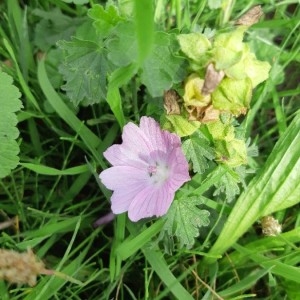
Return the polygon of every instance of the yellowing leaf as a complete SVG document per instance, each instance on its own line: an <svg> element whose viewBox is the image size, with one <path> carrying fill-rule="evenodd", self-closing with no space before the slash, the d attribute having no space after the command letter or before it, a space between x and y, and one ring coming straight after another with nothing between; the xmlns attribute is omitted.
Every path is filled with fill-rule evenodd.
<svg viewBox="0 0 300 300"><path fill-rule="evenodd" d="M180 115L165 115L162 121L162 127L167 130L174 132L181 137L187 136L192 134L200 127L201 123L197 121L188 121L187 118Z"/></svg>
<svg viewBox="0 0 300 300"><path fill-rule="evenodd" d="M202 62L203 62L208 59L208 55L207 51L211 48L211 44L210 42L205 35L198 33L191 33L187 34L182 34L177 36L182 51L184 52L186 56L190 58L200 64Z"/></svg>
<svg viewBox="0 0 300 300"><path fill-rule="evenodd" d="M225 33L218 34L215 38L213 45L212 56L213 54L213 61L215 62L215 66L217 70L221 70L226 69L239 62L242 57L244 52L248 51L248 47L243 41L243 37L245 29L243 25L234 31Z"/></svg>
<svg viewBox="0 0 300 300"><path fill-rule="evenodd" d="M230 77L232 77L236 79L243 79L247 77L250 78L252 84L252 88L254 88L260 83L266 80L269 76L269 71L271 67L269 63L257 60L254 54L249 52L247 52L247 54L236 64L229 68L225 70L225 74Z"/></svg>
<svg viewBox="0 0 300 300"><path fill-rule="evenodd" d="M247 164L247 149L244 140L234 139L233 139L229 141L223 140L216 140L215 142L216 154L216 160L228 166L233 168L244 164Z"/></svg>
<svg viewBox="0 0 300 300"><path fill-rule="evenodd" d="M196 106L203 107L207 106L210 102L210 95L204 95L202 94L202 90L204 83L204 79L201 79L197 74L193 74L189 76L185 85L185 92L183 96L184 102L186 106Z"/></svg>
<svg viewBox="0 0 300 300"><path fill-rule="evenodd" d="M224 123L220 120L217 121L209 123L206 125L208 129L214 140L225 140L229 141L233 139L234 139L234 127L231 125L230 120L226 123Z"/></svg>
<svg viewBox="0 0 300 300"><path fill-rule="evenodd" d="M217 88L212 94L212 101L214 108L218 109L222 111L229 112L234 115L237 116L241 114L245 114L250 104L252 93L252 86L251 79L247 78L240 80L236 80L229 78L225 78Z"/></svg>

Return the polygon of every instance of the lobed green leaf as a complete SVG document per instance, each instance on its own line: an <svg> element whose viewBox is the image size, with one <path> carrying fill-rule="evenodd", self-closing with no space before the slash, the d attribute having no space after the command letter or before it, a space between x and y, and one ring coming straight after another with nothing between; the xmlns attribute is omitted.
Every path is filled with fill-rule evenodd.
<svg viewBox="0 0 300 300"><path fill-rule="evenodd" d="M184 198L177 200L173 201L172 205L169 210L167 215L164 218L166 221L162 230L162 235L166 231L170 237L171 236L175 235L179 241L181 247L186 246L187 248L191 248L196 240L194 240L199 234L199 228L205 226L209 225L209 217L210 213L206 210L202 210L197 207L202 204L203 204L203 200L197 196L193 196L188 198Z"/></svg>
<svg viewBox="0 0 300 300"><path fill-rule="evenodd" d="M18 89L13 84L13 78L0 70L0 137L0 179L8 175L9 175L10 171L18 165L19 159L18 155L19 151L19 146L16 140L19 136L19 132L16 126L18 122L17 117L15 113L23 107L22 103L19 99L21 95Z"/></svg>
<svg viewBox="0 0 300 300"><path fill-rule="evenodd" d="M60 66L59 70L66 82L62 87L66 92L71 101L77 106L84 101L88 104L98 103L106 98L106 79L107 73L111 71L112 67L107 58L106 50L100 45L92 41L87 41L74 38L71 42L61 41L57 45L64 51L65 57L64 61Z"/></svg>
<svg viewBox="0 0 300 300"><path fill-rule="evenodd" d="M190 138L183 142L182 147L182 148L187 159L192 161L194 173L204 173L205 170L209 167L208 162L208 161L213 159L215 157L214 153L214 149L210 146L208 140L203 137L203 136L199 134L195 134L190 137Z"/></svg>

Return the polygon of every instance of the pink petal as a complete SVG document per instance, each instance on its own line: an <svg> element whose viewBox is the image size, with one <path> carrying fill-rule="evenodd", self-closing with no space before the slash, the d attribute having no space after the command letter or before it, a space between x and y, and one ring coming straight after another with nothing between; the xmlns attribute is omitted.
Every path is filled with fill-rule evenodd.
<svg viewBox="0 0 300 300"><path fill-rule="evenodd" d="M101 172L99 176L102 182L107 188L111 190L122 189L129 189L133 187L138 184L138 185L142 183L146 185L149 180L149 175L148 177L147 171L128 166L116 166L107 169Z"/></svg>
<svg viewBox="0 0 300 300"><path fill-rule="evenodd" d="M145 134L148 138L150 142L151 147L150 151L155 151L159 150L165 152L167 151L167 140L164 135L164 134L159 125L153 118L146 117L142 117L140 121L140 128Z"/></svg>
<svg viewBox="0 0 300 300"><path fill-rule="evenodd" d="M145 134L138 126L130 122L126 125L124 126L123 131L122 138L123 142L122 146L126 148L126 150L131 152L134 153L148 153L150 150L150 145L148 137Z"/></svg>
<svg viewBox="0 0 300 300"><path fill-rule="evenodd" d="M181 148L177 148L172 151L172 152L169 157L168 164L172 168L172 172L170 176L170 181L172 182L172 186L177 190L183 183L189 181L190 177L188 169L189 168L188 163L185 157L182 152Z"/></svg>
<svg viewBox="0 0 300 300"><path fill-rule="evenodd" d="M155 216L159 217L166 214L172 202L174 197L174 193L170 193L167 189L163 188L157 189L153 189L153 187L149 187L144 189L138 194L136 196L133 200L129 207L128 212L129 219L135 222L143 218Z"/></svg>
<svg viewBox="0 0 300 300"><path fill-rule="evenodd" d="M143 190L145 189L145 185L144 184L140 184L140 185L131 186L126 189L119 189L114 191L112 196L111 197L111 207L112 211L116 214L119 214L128 211L129 207L133 200L136 196L138 194Z"/></svg>
<svg viewBox="0 0 300 300"><path fill-rule="evenodd" d="M130 166L138 168L147 168L147 166L146 162L141 159L138 152L132 152L132 150L127 149L122 145L113 145L107 149L103 154L106 159L114 166Z"/></svg>

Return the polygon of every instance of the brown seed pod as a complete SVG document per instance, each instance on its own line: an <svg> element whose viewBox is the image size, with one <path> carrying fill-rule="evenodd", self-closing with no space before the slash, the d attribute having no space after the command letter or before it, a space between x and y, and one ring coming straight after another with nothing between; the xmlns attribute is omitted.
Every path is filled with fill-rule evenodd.
<svg viewBox="0 0 300 300"><path fill-rule="evenodd" d="M240 25L251 26L259 21L260 18L263 14L262 10L260 5L258 5L253 7L249 10L242 16L237 20L235 21L235 25Z"/></svg>
<svg viewBox="0 0 300 300"><path fill-rule="evenodd" d="M175 90L169 90L164 92L164 107L166 110L167 115L179 115L180 113L180 107L178 101L181 98Z"/></svg>
<svg viewBox="0 0 300 300"><path fill-rule="evenodd" d="M224 71L217 71L212 63L210 63L207 68L206 72L203 86L201 91L203 95L207 95L212 93L216 88L224 77L225 75Z"/></svg>

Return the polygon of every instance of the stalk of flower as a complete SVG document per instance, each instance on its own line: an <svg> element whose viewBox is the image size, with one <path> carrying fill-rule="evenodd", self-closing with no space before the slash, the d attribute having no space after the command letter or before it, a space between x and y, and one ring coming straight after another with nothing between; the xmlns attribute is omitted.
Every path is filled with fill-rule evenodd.
<svg viewBox="0 0 300 300"><path fill-rule="evenodd" d="M188 168L188 163L181 149L181 143L180 139L177 135L161 129L159 125L153 118L147 117L142 117L140 121L140 127L130 122L124 126L122 137L124 143L117 145L113 145L104 152L104 156L113 166L101 172L99 176L104 185L113 192L111 199L111 207L114 214L119 214L128 211L128 215L130 220L135 222L141 219L155 216L159 217L166 214L175 196L175 192L186 182L190 179Z"/></svg>

